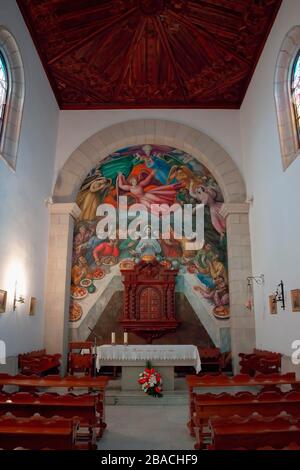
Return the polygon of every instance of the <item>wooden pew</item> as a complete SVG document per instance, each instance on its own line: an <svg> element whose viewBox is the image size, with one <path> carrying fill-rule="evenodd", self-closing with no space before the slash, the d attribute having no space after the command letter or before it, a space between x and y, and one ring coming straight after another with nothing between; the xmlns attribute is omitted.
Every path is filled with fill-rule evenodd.
<svg viewBox="0 0 300 470"><path fill-rule="evenodd" d="M289 415L276 417L271 419L253 415L247 418L235 417L228 419L212 418L210 421L212 436L212 444L211 449L216 450L235 450L237 447L249 450L255 450L262 447L270 446L276 449L281 449L287 446L292 442L298 445L300 444L300 422L299 417L295 418Z"/></svg>
<svg viewBox="0 0 300 470"><path fill-rule="evenodd" d="M37 413L44 417L60 416L66 418L78 418L80 424L80 428L88 428L88 434L80 434L80 436L85 437L93 443L95 436L102 437L103 432L106 427L104 420L104 405L103 401L104 397L102 393L94 394L84 394L78 395L70 394L62 395L55 393L47 393L41 394L24 392L6 393L1 392L0 395L0 415L9 412L18 417L29 417Z"/></svg>
<svg viewBox="0 0 300 470"><path fill-rule="evenodd" d="M18 418L8 414L0 417L0 448L7 450L11 450L17 447L22 447L34 450L49 448L57 450L73 450L77 448L76 439L79 422L75 420L56 417L49 419L37 415L30 418Z"/></svg>
<svg viewBox="0 0 300 470"><path fill-rule="evenodd" d="M31 449L30 449L19 446L20 447L16 447L12 449L9 450L18 451L24 451L33 450ZM54 450L56 449L45 448L39 449L41 451L49 451ZM7 449L0 448L0 451L6 450Z"/></svg>
<svg viewBox="0 0 300 470"><path fill-rule="evenodd" d="M253 353L247 354L241 353L239 354L240 360L240 372L253 376L257 373L268 374L279 373L281 369L281 363L282 355L279 353L275 353L270 351L255 349L254 348Z"/></svg>
<svg viewBox="0 0 300 470"><path fill-rule="evenodd" d="M0 390L5 386L17 386L23 388L35 389L56 387L54 388L80 388L104 392L110 377L103 376L95 377L77 377L73 376L61 377L58 375L50 375L45 377L33 376L26 376L19 374L14 376L2 373L4 374L0 374Z"/></svg>
<svg viewBox="0 0 300 470"><path fill-rule="evenodd" d="M205 432L205 428L208 424L209 419L216 416L224 418L229 418L235 415L246 417L256 412L265 417L272 417L283 412L293 415L300 413L300 392L296 391L290 391L285 393L278 391L263 391L256 395L249 392L239 392L235 395L231 395L227 393L216 395L210 393L206 394L200 394L195 396L195 411L193 420L195 424L196 430L197 441L195 445L196 450L204 447L204 438L210 436L209 432Z"/></svg>
<svg viewBox="0 0 300 470"><path fill-rule="evenodd" d="M211 367L215 368L218 372L221 372L222 368L222 356L221 352L219 348L204 348L198 347L199 354L201 359L201 364L202 370L206 368L211 368Z"/></svg>
<svg viewBox="0 0 300 470"><path fill-rule="evenodd" d="M280 450L290 451L288 450L295 451L299 451L300 449L300 444L296 444L295 442L291 442L286 446L282 448L278 449L275 449L275 448L271 446L267 446L255 449L258 450L266 451L271 450ZM246 450L248 449L243 449Z"/></svg>
<svg viewBox="0 0 300 470"><path fill-rule="evenodd" d="M224 388L231 387L259 387L265 390L276 390L281 385L291 385L296 388L299 384L296 379L295 373L288 373L283 375L277 374L263 375L261 374L251 377L245 374L240 374L230 377L224 374L221 374L217 376L207 374L202 376L192 375L187 375L186 380L189 391L189 420L188 425L191 435L195 436L194 424L193 419L195 408L194 399L196 394L193 390L197 389L213 387L214 388L220 387Z"/></svg>
<svg viewBox="0 0 300 470"><path fill-rule="evenodd" d="M299 451L300 449L300 444L296 444L295 442L291 442L286 446L282 448L277 448L277 449L271 446L266 446L255 449L257 451ZM247 449L242 447L238 447L234 449L231 450L245 451L249 450ZM212 445L208 445L206 450L215 450L214 446Z"/></svg>
<svg viewBox="0 0 300 470"><path fill-rule="evenodd" d="M29 353L19 354L18 359L18 365L21 373L25 375L45 375L50 372L54 373L59 371L61 355L57 354L50 355L46 353L46 350L40 350L38 351L33 351Z"/></svg>
<svg viewBox="0 0 300 470"><path fill-rule="evenodd" d="M77 371L83 371L87 376L93 377L95 356L93 352L93 342L89 341L83 342L69 342L68 365L68 372L71 376Z"/></svg>
<svg viewBox="0 0 300 470"><path fill-rule="evenodd" d="M97 404L100 417L97 426L99 426L98 437L101 437L106 426L104 419L105 390L109 380L109 377L104 376L98 377L79 377L69 376L63 378L59 376L49 376L45 377L31 376L30 377L19 374L15 376L7 374L0 374L0 392L4 386L16 386L22 389L37 390L45 388L51 389L52 388L57 388L76 389L74 388L86 389L90 391L96 391L101 392L101 404ZM103 408L101 412L101 407Z"/></svg>

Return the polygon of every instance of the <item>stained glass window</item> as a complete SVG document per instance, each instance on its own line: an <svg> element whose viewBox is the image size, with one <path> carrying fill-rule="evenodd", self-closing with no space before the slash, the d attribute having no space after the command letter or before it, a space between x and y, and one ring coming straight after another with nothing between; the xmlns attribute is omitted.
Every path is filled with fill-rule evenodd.
<svg viewBox="0 0 300 470"><path fill-rule="evenodd" d="M3 56L0 52L0 137L2 132L5 113L6 103L7 105L8 89L9 84L8 81L8 77L6 64Z"/></svg>
<svg viewBox="0 0 300 470"><path fill-rule="evenodd" d="M292 73L292 79L291 88L293 104L296 122L299 146L300 144L300 50L294 62Z"/></svg>

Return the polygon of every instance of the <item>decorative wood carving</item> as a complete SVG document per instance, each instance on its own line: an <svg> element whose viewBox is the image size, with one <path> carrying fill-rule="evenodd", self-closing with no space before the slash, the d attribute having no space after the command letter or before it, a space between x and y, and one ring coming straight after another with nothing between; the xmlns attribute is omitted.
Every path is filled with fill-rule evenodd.
<svg viewBox="0 0 300 470"><path fill-rule="evenodd" d="M9 386L11 385L23 388L37 389L46 387L47 388L86 388L92 390L99 390L104 392L110 377L105 376L91 377L86 376L82 377L68 376L62 378L60 375L55 375L44 377L40 377L36 375L33 375L29 377L21 374L15 375L14 376L0 372L0 392L4 385Z"/></svg>
<svg viewBox="0 0 300 470"><path fill-rule="evenodd" d="M175 317L175 286L178 270L167 268L155 260L149 263L142 261L137 264L132 263L127 269L121 269L125 289L124 296L124 306L122 315L120 322L126 331L131 331L144 338L151 343L154 338L158 338L167 333L176 330L179 324Z"/></svg>
<svg viewBox="0 0 300 470"><path fill-rule="evenodd" d="M201 449L205 446L204 437L210 436L209 427L208 432L204 429L208 426L209 419L216 416L229 419L234 416L248 417L253 413L257 413L261 416L266 417L273 417L282 413L299 417L300 393L295 391L290 391L286 393L279 391L272 391L262 392L255 395L247 391L239 392L235 394L223 393L217 395L210 393L195 395L195 414L194 419L195 425L200 429L197 433L197 443L194 449Z"/></svg>
<svg viewBox="0 0 300 470"><path fill-rule="evenodd" d="M281 364L282 354L273 352L255 349L254 348L253 353L248 354L242 353L239 354L240 360L240 372L243 374L248 374L253 377L256 373L264 374L268 374L279 373L281 369Z"/></svg>
<svg viewBox="0 0 300 470"><path fill-rule="evenodd" d="M37 413L46 418L51 418L57 416L65 418L71 418L75 417L79 419L81 428L90 428L87 434L81 429L82 433L86 435L86 440L92 444L95 436L101 437L106 427L104 420L104 393L98 393L96 394L86 393L78 395L68 393L62 395L54 392L46 393L19 392L11 393L0 392L0 414L12 413L16 417L30 417Z"/></svg>
<svg viewBox="0 0 300 470"><path fill-rule="evenodd" d="M186 376L186 380L189 390L189 398L190 418L188 424L187 424L190 430L191 435L194 436L195 432L194 414L195 410L195 400L196 394L194 390L197 388L208 387L239 387L243 386L248 387L256 387L260 386L264 391L269 390L277 390L280 385L291 385L296 390L299 386L297 382L295 373L288 373L284 374L268 374L270 375L257 374L254 378L246 374L239 374L232 377L222 374L217 376L213 375L203 375L205 376L190 375Z"/></svg>
<svg viewBox="0 0 300 470"><path fill-rule="evenodd" d="M60 365L61 354L53 354L51 355L47 354L45 349L42 350L34 351L18 355L18 365L21 373L25 375L34 375L32 374L41 375L46 375L50 373L54 373L59 371Z"/></svg>
<svg viewBox="0 0 300 470"><path fill-rule="evenodd" d="M204 1L180 0L75 0L17 0L46 70L61 109L151 108L236 108L240 106L271 27L281 4L281 0L208 0Z"/></svg>

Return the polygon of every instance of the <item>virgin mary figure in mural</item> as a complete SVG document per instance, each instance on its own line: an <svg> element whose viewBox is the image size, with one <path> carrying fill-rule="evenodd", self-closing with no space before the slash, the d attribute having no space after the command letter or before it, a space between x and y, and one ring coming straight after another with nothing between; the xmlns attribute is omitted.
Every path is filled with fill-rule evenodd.
<svg viewBox="0 0 300 470"><path fill-rule="evenodd" d="M176 199L177 191L182 187L181 183L178 183L153 187L150 184L155 175L154 169L150 174L143 179L139 181L136 176L130 176L126 182L124 175L120 173L117 179L117 184L119 188L133 196L137 203L143 204L148 210L157 215L159 215L156 210L152 205L157 204L166 204L170 206L175 203ZM165 213L170 212L167 209Z"/></svg>

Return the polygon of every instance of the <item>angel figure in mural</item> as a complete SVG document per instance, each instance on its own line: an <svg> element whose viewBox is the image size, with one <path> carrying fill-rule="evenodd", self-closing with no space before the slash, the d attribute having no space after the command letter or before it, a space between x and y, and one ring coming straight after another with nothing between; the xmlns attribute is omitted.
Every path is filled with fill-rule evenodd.
<svg viewBox="0 0 300 470"><path fill-rule="evenodd" d="M78 220L91 220L95 219L96 215L97 208L101 203L105 197L111 186L112 180L104 177L99 174L97 174L94 178L84 184L81 189L78 195L77 199L77 203L81 210L81 214Z"/></svg>
<svg viewBox="0 0 300 470"><path fill-rule="evenodd" d="M123 174L119 173L117 180L117 184L119 188L133 196L137 203L143 204L148 209L152 211L152 213L156 213L155 207L150 207L155 204L166 204L170 206L175 203L176 199L177 191L181 188L181 184L179 183L161 186L149 186L155 175L154 169L150 174L139 181L138 176L129 176L127 182ZM170 212L166 208L166 213Z"/></svg>
<svg viewBox="0 0 300 470"><path fill-rule="evenodd" d="M202 184L196 185L191 182L189 187L190 195L200 203L208 206L210 211L212 225L223 239L226 229L226 223L224 219L219 212L224 202L217 201L218 196L217 192L214 188L210 186L206 187Z"/></svg>

